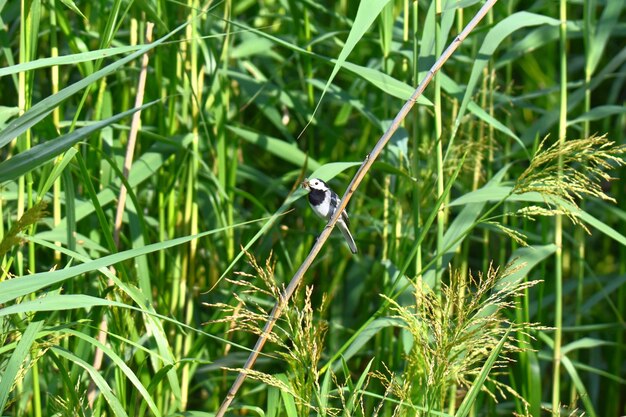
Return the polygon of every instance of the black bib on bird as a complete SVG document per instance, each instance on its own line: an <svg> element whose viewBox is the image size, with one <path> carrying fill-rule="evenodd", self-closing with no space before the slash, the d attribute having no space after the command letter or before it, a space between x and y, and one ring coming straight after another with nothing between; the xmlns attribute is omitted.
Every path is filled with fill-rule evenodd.
<svg viewBox="0 0 626 417"><path fill-rule="evenodd" d="M311 189L308 195L309 201L311 204L316 206L320 204L324 201L325 197L325 191L321 190L313 189Z"/></svg>

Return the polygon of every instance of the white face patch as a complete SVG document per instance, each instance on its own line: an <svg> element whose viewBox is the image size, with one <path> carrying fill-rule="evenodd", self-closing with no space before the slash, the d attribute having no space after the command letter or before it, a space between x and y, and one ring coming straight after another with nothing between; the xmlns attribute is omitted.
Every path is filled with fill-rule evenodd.
<svg viewBox="0 0 626 417"><path fill-rule="evenodd" d="M310 181L310 187L321 190L323 190L326 188L323 184L322 182L317 179L314 179Z"/></svg>

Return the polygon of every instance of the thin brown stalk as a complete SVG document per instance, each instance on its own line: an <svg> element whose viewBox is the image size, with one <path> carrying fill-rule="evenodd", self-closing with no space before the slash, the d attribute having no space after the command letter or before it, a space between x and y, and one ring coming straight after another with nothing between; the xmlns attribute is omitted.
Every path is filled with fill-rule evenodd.
<svg viewBox="0 0 626 417"><path fill-rule="evenodd" d="M128 178L134 155L135 146L138 132L141 120L141 109L133 114L130 129L126 152L123 169L124 178ZM119 248L119 239L127 193L125 185L122 182L117 207L113 233L114 242L117 248ZM149 61L148 52L142 56L142 64L138 81L137 92L135 104L135 108L141 107L143 103L148 64ZM107 315L104 314L99 325L97 340L104 345L106 344L108 329ZM97 390L95 384L92 379L88 391L88 404L91 409L97 396ZM96 348L94 358L93 367L97 370L101 369L103 358L103 352L100 348ZM146 43L151 43L154 24L148 21L146 29ZM110 286L114 285L113 280L109 279L108 284ZM112 273L115 273L113 266L111 266Z"/></svg>
<svg viewBox="0 0 626 417"><path fill-rule="evenodd" d="M407 102L403 106L388 129L379 140L370 153L366 157L347 189L345 194L341 199L341 203L334 215L317 239L309 254L297 271L282 295L275 305L261 334L241 371L238 375L215 415L217 417L223 417L249 372L252 368L260 352L267 340L269 334L294 292L300 284L304 275L330 235L338 219L361 182L390 139L424 91L435 75L463 41L493 6L497 0L488 0L463 30L452 42L437 61L433 65Z"/></svg>

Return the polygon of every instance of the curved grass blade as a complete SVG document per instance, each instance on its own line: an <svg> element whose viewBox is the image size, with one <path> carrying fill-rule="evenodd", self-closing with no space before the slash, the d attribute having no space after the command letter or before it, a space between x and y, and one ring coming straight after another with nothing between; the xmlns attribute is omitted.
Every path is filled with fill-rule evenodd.
<svg viewBox="0 0 626 417"><path fill-rule="evenodd" d="M446 248L445 253L441 254L442 260L442 265L447 265L455 254L457 249L468 235L469 231L476 226L476 222L485 207L486 201L478 201L471 204L466 204L461 211L450 225L444 234L442 247ZM499 171L492 178L482 189L498 188L504 176L511 165L507 165ZM434 286L436 275L436 267L433 266L424 273L423 278L424 282L430 286Z"/></svg>
<svg viewBox="0 0 626 417"><path fill-rule="evenodd" d="M162 144L156 144L149 150L140 156L133 164L127 182L132 186L129 188L134 188L145 181L153 177L166 161L169 156L167 153L167 146ZM92 201L76 201L75 221L79 221L92 213L96 210ZM97 197L99 204L103 207L117 198L117 195L113 188L120 185L116 184L98 192ZM67 218L62 218L61 221L53 230L65 230L67 227Z"/></svg>
<svg viewBox="0 0 626 417"><path fill-rule="evenodd" d="M148 392L137 376L126 363L113 349L94 338L83 333L72 329L66 329L66 333L82 339L97 348L101 349L104 353L122 372L131 382L135 388L142 396L150 409L155 416L163 416L153 399Z"/></svg>
<svg viewBox="0 0 626 417"><path fill-rule="evenodd" d="M54 66L72 65L84 62L93 61L106 58L117 55L137 51L147 45L132 45L130 46L123 46L65 55L56 57L51 57L43 58L18 64L3 68L0 68L0 78L4 76L32 70Z"/></svg>
<svg viewBox="0 0 626 417"><path fill-rule="evenodd" d="M153 105L160 100L155 100L140 107L131 109L104 120L76 130L61 136L54 140L41 143L11 158L0 163L0 183L8 181L14 180L67 150L72 146L84 138L96 131L138 111L142 110Z"/></svg>
<svg viewBox="0 0 626 417"><path fill-rule="evenodd" d="M223 232L224 228L220 228L189 236L182 237L137 248L102 257L79 265L55 271L31 274L0 282L0 305L19 297L29 294L47 286L55 284L84 273L94 271L132 258L186 243L192 240L217 233ZM234 225L228 227L232 228L266 219L259 219Z"/></svg>
<svg viewBox="0 0 626 417"><path fill-rule="evenodd" d="M484 68L489 60L493 55L500 43L514 32L522 28L541 25L550 25L557 26L560 20L537 14L526 12L518 12L507 17L494 26L487 35L479 51L475 60L467 87L456 118L454 124L453 132L451 136L454 137L460 125L473 94L476 86ZM518 142L523 149L527 149L519 138Z"/></svg>
<svg viewBox="0 0 626 417"><path fill-rule="evenodd" d="M519 194L511 194L512 186L500 186L487 189L486 186L480 189L469 193L457 199L448 205L455 206L471 203L494 201L499 201L505 198L509 201L514 202L518 202L547 203L561 207L567 210L573 215L578 217L583 221L621 244L626 246L626 236L622 234L618 231L590 214L574 206L570 203L557 198L544 196L536 192L531 192Z"/></svg>
<svg viewBox="0 0 626 417"><path fill-rule="evenodd" d="M343 360L347 361L360 351L361 348L365 345L377 334L382 330L389 327L394 327L401 328L403 323L401 319L395 318L384 317L382 318L378 318L368 324L357 336L348 347L342 355ZM335 363L335 371L340 367L340 363Z"/></svg>
<svg viewBox="0 0 626 417"><path fill-rule="evenodd" d="M30 352L31 347L35 340L39 331L43 328L44 321L30 322L26 329L22 334L20 339L14 351L11 355L0 379L0 410L5 410L5 408L8 397L22 364Z"/></svg>
<svg viewBox="0 0 626 417"><path fill-rule="evenodd" d="M341 66L362 78L386 93L401 100L408 100L412 95L414 91L413 87L389 75L375 69L358 65L348 62L342 62ZM417 100L418 105L419 104L431 106L434 104L429 99L422 95ZM329 83L327 83L323 90L322 89L324 95L329 87ZM339 60L332 60L336 63L335 68L339 64Z"/></svg>
<svg viewBox="0 0 626 417"><path fill-rule="evenodd" d="M303 166L308 156L298 148L295 143L289 143L285 141L259 133L233 126L226 126L226 128L239 136L243 139L280 158L297 166ZM312 169L316 169L320 167L319 163L313 159L308 158L308 164Z"/></svg>
<svg viewBox="0 0 626 417"><path fill-rule="evenodd" d="M594 417L598 415L596 413L585 386L580 377L573 363L568 356L563 353L561 356L561 363L567 371L575 386L578 394L585 407L586 414ZM554 347L554 340L548 336L545 332L541 332L537 334L552 350ZM548 360L552 360L551 356ZM552 411L558 411L557 409Z"/></svg>
<svg viewBox="0 0 626 417"><path fill-rule="evenodd" d="M94 367L86 362L81 358L68 351L57 346L51 348L56 354L63 357L86 370L111 408L114 414L119 417L128 417L120 401L115 395L113 391L106 381Z"/></svg>
<svg viewBox="0 0 626 417"><path fill-rule="evenodd" d="M626 106L610 105L601 105L595 107L589 111L574 119L568 120L567 124L568 126L579 123L590 121L600 120L612 116L621 114L626 112Z"/></svg>
<svg viewBox="0 0 626 417"><path fill-rule="evenodd" d="M48 115L59 105L68 98L100 79L112 73L127 63L141 56L154 48L187 26L191 21L190 19L163 37L152 43L141 48L135 52L105 67L67 87L55 94L47 97L33 106L22 115L9 123L5 129L0 132L0 148L4 147L12 140L40 121Z"/></svg>
<svg viewBox="0 0 626 417"><path fill-rule="evenodd" d="M620 21L619 17L620 17L624 5L624 1L608 1L599 20L595 26L596 30L591 39L590 52L588 62L586 63L590 69L589 73L594 73L599 63L608 42L613 31L618 25Z"/></svg>
<svg viewBox="0 0 626 417"><path fill-rule="evenodd" d="M390 0L362 0L359 5L354 21L347 39L337 59L320 97L313 113L313 117L321 103L327 88L332 82L339 70L344 64L348 56L384 8Z"/></svg>

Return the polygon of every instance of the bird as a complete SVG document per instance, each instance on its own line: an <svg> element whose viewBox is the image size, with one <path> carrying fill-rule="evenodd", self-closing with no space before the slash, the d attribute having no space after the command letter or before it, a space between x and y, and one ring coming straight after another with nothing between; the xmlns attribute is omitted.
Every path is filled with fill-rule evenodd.
<svg viewBox="0 0 626 417"><path fill-rule="evenodd" d="M332 218L341 201L338 195L322 180L317 178L305 179L302 183L302 187L309 191L308 197L309 203L311 207L317 216L328 221ZM343 210L336 224L343 235L352 253L357 254L357 248L355 242L349 229L350 225L349 218L346 210Z"/></svg>

